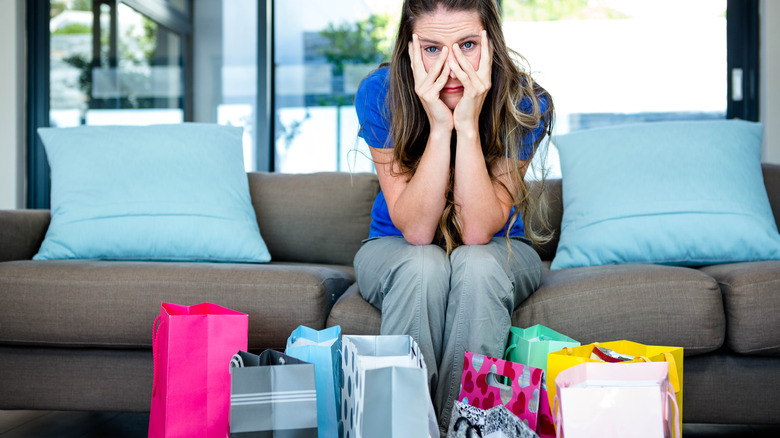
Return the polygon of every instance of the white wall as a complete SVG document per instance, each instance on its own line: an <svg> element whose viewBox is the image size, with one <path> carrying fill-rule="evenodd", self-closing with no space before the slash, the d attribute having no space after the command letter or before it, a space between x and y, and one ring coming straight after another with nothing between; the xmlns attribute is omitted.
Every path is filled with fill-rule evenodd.
<svg viewBox="0 0 780 438"><path fill-rule="evenodd" d="M760 105L761 121L764 125L764 145L762 157L762 161L772 163L780 164L780 2L776 0L762 0L760 7L761 21L760 76L760 92L761 96Z"/></svg>
<svg viewBox="0 0 780 438"><path fill-rule="evenodd" d="M25 7L24 0L3 1L0 17L0 61L0 97L0 209L9 209L22 208L24 201L24 173L25 165L24 132L25 60L24 55L25 45Z"/></svg>

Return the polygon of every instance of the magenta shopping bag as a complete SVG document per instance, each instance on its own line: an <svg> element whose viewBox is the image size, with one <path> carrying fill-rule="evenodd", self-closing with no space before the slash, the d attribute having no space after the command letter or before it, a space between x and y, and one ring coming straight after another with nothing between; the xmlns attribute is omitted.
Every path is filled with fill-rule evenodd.
<svg viewBox="0 0 780 438"><path fill-rule="evenodd" d="M460 394L458 401L486 410L499 405L504 405L513 413L528 424L532 431L536 429L539 411L543 370L528 366L474 353L465 352ZM507 385L503 384L504 381L509 381Z"/></svg>
<svg viewBox="0 0 780 438"><path fill-rule="evenodd" d="M148 437L226 438L229 432L230 389L229 363L238 350L247 350L248 315L209 303L190 306L162 303L160 316L155 320L153 337L154 379Z"/></svg>

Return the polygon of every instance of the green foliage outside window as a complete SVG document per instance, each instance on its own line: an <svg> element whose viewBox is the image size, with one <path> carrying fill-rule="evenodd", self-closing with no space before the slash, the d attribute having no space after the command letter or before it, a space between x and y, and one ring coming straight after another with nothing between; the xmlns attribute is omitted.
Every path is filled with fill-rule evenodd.
<svg viewBox="0 0 780 438"><path fill-rule="evenodd" d="M610 8L589 5L589 0L502 0L502 14L505 20L510 21L554 21L568 19L577 19L594 18L607 19L628 18L620 12Z"/></svg>
<svg viewBox="0 0 780 438"><path fill-rule="evenodd" d="M56 29L52 32L52 35L61 35L84 34L91 34L93 26L79 23L70 23L60 28Z"/></svg>
<svg viewBox="0 0 780 438"><path fill-rule="evenodd" d="M328 44L322 48L322 54L334 67L334 74L338 75L343 73L344 67L347 63L360 64L375 64L389 60L391 50L392 38L387 36L390 29L390 18L385 15L372 14L368 18L352 23L343 23L337 26L331 23L320 34L328 39Z"/></svg>

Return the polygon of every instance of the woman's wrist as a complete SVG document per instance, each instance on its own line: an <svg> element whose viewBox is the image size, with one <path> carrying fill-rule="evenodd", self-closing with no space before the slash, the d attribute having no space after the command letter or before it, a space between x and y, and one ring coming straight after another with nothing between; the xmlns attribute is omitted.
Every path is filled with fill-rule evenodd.
<svg viewBox="0 0 780 438"><path fill-rule="evenodd" d="M431 125L429 136L431 140L436 141L445 141L448 145L452 134L453 126L448 126L442 124L438 125Z"/></svg>
<svg viewBox="0 0 780 438"><path fill-rule="evenodd" d="M475 123L471 123L467 124L462 124L464 125L455 124L454 128L456 132L459 139L472 140L478 138L479 132L478 125Z"/></svg>

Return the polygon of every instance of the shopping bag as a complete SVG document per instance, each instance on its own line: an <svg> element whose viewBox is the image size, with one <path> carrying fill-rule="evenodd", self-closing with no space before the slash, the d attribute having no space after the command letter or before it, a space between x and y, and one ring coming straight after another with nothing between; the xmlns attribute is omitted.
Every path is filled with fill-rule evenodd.
<svg viewBox="0 0 780 438"><path fill-rule="evenodd" d="M465 355L460 393L457 400L486 410L498 405L504 405L513 413L526 422L532 430L536 428L540 401L541 391L542 370L528 366L466 351ZM502 384L503 378L508 378L512 385Z"/></svg>
<svg viewBox="0 0 780 438"><path fill-rule="evenodd" d="M314 365L273 350L265 350L258 356L241 350L230 360L231 384L230 411L230 437L304 438L317 438L317 404Z"/></svg>
<svg viewBox="0 0 780 438"><path fill-rule="evenodd" d="M148 437L224 438L229 432L230 388L230 376L228 364L235 351L247 348L248 315L209 303L190 306L162 303L161 311L154 324L153 335L154 380L152 394Z"/></svg>
<svg viewBox="0 0 780 438"><path fill-rule="evenodd" d="M417 343L409 336L398 335L364 336L343 335L342 340L342 407L339 425L339 436L355 438L374 438L439 437L438 424L434 413L427 382L427 370Z"/></svg>
<svg viewBox="0 0 780 438"><path fill-rule="evenodd" d="M502 404L486 410L481 409L459 401L455 401L453 408L447 435L448 438L473 438L477 437L488 438L538 438L538 436L526 423L511 412Z"/></svg>
<svg viewBox="0 0 780 438"><path fill-rule="evenodd" d="M511 327L510 331L505 355L505 359L514 362L545 370L547 367L548 353L560 350L566 347L572 347L581 346L580 342L539 324L526 329L522 329L517 327Z"/></svg>
<svg viewBox="0 0 780 438"><path fill-rule="evenodd" d="M679 347L646 345L625 340L609 342L588 344L577 347L563 349L548 355L547 376L548 382L554 382L558 374L564 370L579 364L589 362L621 361L634 362L668 362L669 372L669 380L674 389L680 417L683 418L683 348ZM552 405L556 390L555 385L551 384L548 387L548 395L550 404ZM607 355L610 351L627 357L617 357L611 358Z"/></svg>
<svg viewBox="0 0 780 438"><path fill-rule="evenodd" d="M310 363L314 365L317 395L318 425L318 437L323 438L338 438L338 424L339 416L337 410L341 401L340 383L341 371L341 329L339 325L319 331L304 326L300 326L292 332L287 341L285 354Z"/></svg>
<svg viewBox="0 0 780 438"><path fill-rule="evenodd" d="M551 438L555 436L555 430L548 396L546 372L547 368L547 358L549 353L568 347L575 347L581 345L577 341L542 325L537 325L524 329L511 326L504 359L509 361L542 369L544 373L541 386L539 411L537 425L535 430L541 438Z"/></svg>
<svg viewBox="0 0 780 438"><path fill-rule="evenodd" d="M559 373L555 381L557 393L555 402L557 435L568 438L591 437L616 437L649 438L680 437L680 421L679 410L673 388L668 379L670 366L661 362L617 363L594 362L576 365Z"/></svg>

